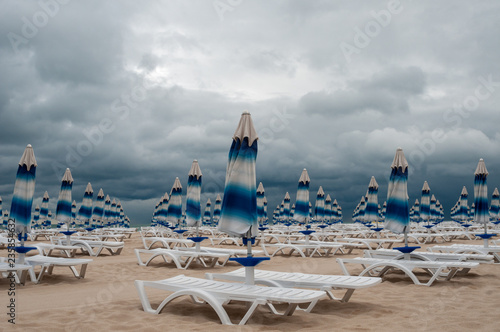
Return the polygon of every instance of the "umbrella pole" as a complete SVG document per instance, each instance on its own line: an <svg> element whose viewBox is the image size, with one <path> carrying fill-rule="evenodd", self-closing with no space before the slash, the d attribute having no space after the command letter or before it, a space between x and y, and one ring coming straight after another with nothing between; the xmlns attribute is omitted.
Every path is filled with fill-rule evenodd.
<svg viewBox="0 0 500 332"><path fill-rule="evenodd" d="M255 284L254 277L254 266L245 266L245 284L249 285L253 285ZM252 252L252 239L249 237L246 238L247 244L247 258L251 258L253 257Z"/></svg>
<svg viewBox="0 0 500 332"><path fill-rule="evenodd" d="M24 247L24 242L26 231L26 226L24 226L22 231L21 234L20 243L20 247ZM19 256L18 263L20 264L24 264L25 262L25 253L23 252L19 252Z"/></svg>
<svg viewBox="0 0 500 332"><path fill-rule="evenodd" d="M483 239L484 243L484 247L487 248L489 247L489 243L487 242L489 242L487 237L486 237ZM487 233L487 223L484 223L484 232L486 236Z"/></svg>

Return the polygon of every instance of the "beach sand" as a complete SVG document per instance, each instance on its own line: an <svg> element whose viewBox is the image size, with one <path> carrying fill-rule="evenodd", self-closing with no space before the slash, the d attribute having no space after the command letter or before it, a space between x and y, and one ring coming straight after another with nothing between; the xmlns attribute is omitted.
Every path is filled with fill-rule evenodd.
<svg viewBox="0 0 500 332"><path fill-rule="evenodd" d="M133 280L159 280L182 274L195 277L204 278L205 272L225 272L240 268L238 264L230 261L226 266L207 269L195 264L187 270L179 270L158 260L148 267L138 266L133 249L143 246L138 232L125 241L125 247L120 255L94 257L84 279L75 279L68 268L56 268L53 275L46 275L39 285L28 281L25 286L18 285L16 289L16 325L8 324L7 307L9 299L7 292L9 281L4 278L0 279L1 331L181 331L317 331L334 330L343 331L500 331L500 265L482 264L464 276L457 276L449 282L437 281L430 287L414 285L410 279L401 274L392 273L380 284L374 287L355 291L348 304L324 299L309 314L299 310L289 317L272 315L265 307L258 308L254 315L245 326L222 326L216 314L208 305L194 305L188 297L181 298L168 305L159 316L143 312ZM310 258L276 256L258 267L271 270L326 274L343 274L335 259L339 257L354 257L363 255L361 250L354 250L353 254ZM234 320L239 320L247 310L241 303L227 306L230 317ZM168 294L159 291L147 292L155 308ZM454 241L454 243L483 243L478 241ZM1 249L0 256L6 256L6 249ZM349 268L361 272L354 265ZM78 254L82 259L89 257Z"/></svg>

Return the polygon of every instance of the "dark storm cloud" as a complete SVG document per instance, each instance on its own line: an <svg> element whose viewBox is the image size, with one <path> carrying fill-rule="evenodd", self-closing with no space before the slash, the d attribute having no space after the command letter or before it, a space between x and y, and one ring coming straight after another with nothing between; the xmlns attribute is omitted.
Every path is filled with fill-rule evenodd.
<svg viewBox="0 0 500 332"><path fill-rule="evenodd" d="M400 2L401 11L391 16L389 23L348 61L339 46L344 42L353 45L357 31L376 21L374 14L388 10L388 2L276 1L244 1L220 15L210 1L120 2L46 0L39 2L4 1L0 6L0 194L8 210L18 161L26 144L33 144L38 163L35 203L40 204L44 190L49 191L53 213L64 169L69 166L75 180L72 197L80 204L87 181L92 183L95 193L102 187L106 195L119 198L133 222L147 222L158 199L170 189L177 175L186 190L187 173L194 158L199 161L203 174L203 202L223 191L228 150L242 110L250 111L260 138L256 177L265 184L270 214L288 190L294 202L301 169L310 170L312 203L320 186L342 205L347 221L373 175L380 185L379 202L385 199L390 165L397 147L402 146L410 163L409 193L412 204L426 179L447 212L465 184L472 194L472 175L479 158L483 157L490 172L489 186L499 186L500 138L498 134L500 91L498 16L500 7L494 0L476 3L449 1Z"/></svg>

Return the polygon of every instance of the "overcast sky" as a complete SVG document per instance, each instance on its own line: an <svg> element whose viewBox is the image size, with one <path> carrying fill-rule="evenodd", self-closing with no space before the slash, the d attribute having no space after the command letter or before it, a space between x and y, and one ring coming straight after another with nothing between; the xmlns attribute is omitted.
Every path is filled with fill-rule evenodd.
<svg viewBox="0 0 500 332"><path fill-rule="evenodd" d="M398 146L402 147L410 164L408 188L411 203L420 196L424 179L444 206L447 216L465 184L473 202L473 174L479 158L484 158L488 171L489 196L500 183L500 33L500 3L496 1L284 1L244 0L136 1L2 0L0 4L0 191L5 209L9 209L18 162L27 143L32 144L38 161L35 204L40 204L44 190L49 192L53 213L65 167L70 167L74 178L73 197L80 205L87 182L91 182L96 195L100 187L108 194L119 199L133 223L148 223L157 200L171 187L177 175L186 191L188 171L194 158L198 160L203 173L202 202L223 192L227 157L233 133L244 110L250 111L260 140L257 161L257 181L263 181L271 212L289 190L293 203L302 168L309 169L312 203L320 184L342 207L347 221L373 175L379 183L379 203L385 201L391 162Z"/></svg>

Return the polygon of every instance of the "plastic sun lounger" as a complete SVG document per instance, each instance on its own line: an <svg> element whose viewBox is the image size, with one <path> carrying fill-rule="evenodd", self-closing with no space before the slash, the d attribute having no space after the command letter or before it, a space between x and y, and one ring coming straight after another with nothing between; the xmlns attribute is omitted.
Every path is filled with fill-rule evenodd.
<svg viewBox="0 0 500 332"><path fill-rule="evenodd" d="M357 257L350 259L345 259L337 258L337 261L341 267L345 275L350 275L345 265L347 263L361 264L364 269L359 275L360 276L367 274L371 276L377 276L382 277L390 271L396 269L403 271L416 285L420 285L431 286L436 279L443 278L448 281L457 274L460 269L468 269L479 266L479 263L465 262L448 262L426 261L405 260L383 259ZM413 272L416 269L422 269L430 274L431 278L426 282L421 282Z"/></svg>
<svg viewBox="0 0 500 332"><path fill-rule="evenodd" d="M484 245L469 245L457 244L453 244L448 246L438 246L428 247L427 249L432 252L444 252L460 254L474 254L493 255L495 264L500 264L500 246L492 246L484 247Z"/></svg>
<svg viewBox="0 0 500 332"><path fill-rule="evenodd" d="M76 239L70 238L70 246L76 246L80 247L81 251L95 257L99 256L105 248L111 255L119 255L123 249L124 245L124 242L107 241L89 240ZM52 243L60 245L67 245L67 241L66 238L56 237L51 238Z"/></svg>
<svg viewBox="0 0 500 332"><path fill-rule="evenodd" d="M76 253L76 251L81 248L78 246L71 246L54 244L44 243L37 243L32 245L32 246L36 247L39 253L44 256L51 256L51 255L54 251L58 251L63 254L69 258L74 257Z"/></svg>
<svg viewBox="0 0 500 332"><path fill-rule="evenodd" d="M215 253L227 254L231 257L246 257L248 252L247 253L247 249L232 249L228 248L206 247L200 247L200 252ZM252 253L254 256L263 255L265 254L263 250L252 250ZM182 247L178 247L177 250L194 251L197 249L193 247L188 248Z"/></svg>
<svg viewBox="0 0 500 332"><path fill-rule="evenodd" d="M13 266L9 263L5 261L6 259L5 257L1 257L0 268L0 275L5 278L8 278L11 273L13 273L15 278L16 283L24 285L28 274L29 274L32 281L36 283L36 277L32 266L24 264L14 264Z"/></svg>
<svg viewBox="0 0 500 332"><path fill-rule="evenodd" d="M223 306L227 304L231 301L240 301L248 303L248 309L246 313L239 323L239 325L244 325L251 317L259 305L267 306L273 314L291 316L299 304L304 304L319 300L325 296L325 292L321 291L275 287L269 287L217 281L188 277L180 275L172 278L158 281L146 281L136 280L135 283L144 311L155 314L159 314L169 302L177 298L183 296L190 296L194 303L208 303L216 312L222 324L228 325L232 325L230 318ZM153 309L145 291L146 287L172 292L156 309ZM289 304L284 313L279 313L272 304L276 302Z"/></svg>
<svg viewBox="0 0 500 332"><path fill-rule="evenodd" d="M328 257L330 254L334 255L337 251L343 247L343 245L331 243L320 245L322 244L315 244L311 242L309 245L303 244L284 243L278 244L261 244L266 256L274 257L277 253L281 252L282 254L291 256L295 252L299 254L302 258L311 257L316 254L320 256L324 256ZM273 248L275 249L273 253L269 255L268 248ZM288 249L288 254L284 253ZM323 252L320 251L323 250Z"/></svg>
<svg viewBox="0 0 500 332"><path fill-rule="evenodd" d="M138 264L142 266L148 266L151 262L151 261L157 257L162 257L163 261L169 264L169 260L175 264L178 269L187 269L193 262L197 261L205 267L213 267L217 264L224 266L229 259L230 255L222 253L213 253L182 250L177 250L161 248L151 249L152 250L140 249L134 249L135 253L138 260ZM146 261L142 261L141 254L147 254L151 257ZM221 263L219 263L219 259L223 259Z"/></svg>
<svg viewBox="0 0 500 332"><path fill-rule="evenodd" d="M436 261L473 262L490 264L494 262L494 258L493 255L481 254L450 253L443 253L424 251L413 251L410 255L410 259L416 260L429 261ZM404 259L404 254L396 250L384 249L379 249L377 250L365 250L365 257L373 258L396 259Z"/></svg>
<svg viewBox="0 0 500 332"><path fill-rule="evenodd" d="M378 277L367 277L336 275L326 275L282 272L262 270L254 270L255 283L268 286L292 288L304 288L315 289L326 292L326 294L330 299L342 302L348 302L353 293L356 289L367 288L381 283L382 279ZM245 282L245 268L241 268L227 273L205 273L206 278L211 280L216 279L220 279L232 281ZM338 290L346 290L342 297L335 296L332 292L333 289ZM318 301L313 301L304 311L310 312Z"/></svg>
<svg viewBox="0 0 500 332"><path fill-rule="evenodd" d="M32 266L41 266L41 269L35 282L38 283L42 280L43 276L47 274L49 275L52 274L54 267L69 267L75 277L79 279L84 278L86 273L87 265L92 262L92 259L63 258L59 257L51 257L39 255L29 256L25 258L27 263ZM81 266L79 271L77 271L76 266Z"/></svg>
<svg viewBox="0 0 500 332"><path fill-rule="evenodd" d="M192 241L188 239L171 238L159 237L142 237L143 244L145 249L151 249L155 244L159 244L162 248L172 249L177 246L191 247L195 245L195 242Z"/></svg>

